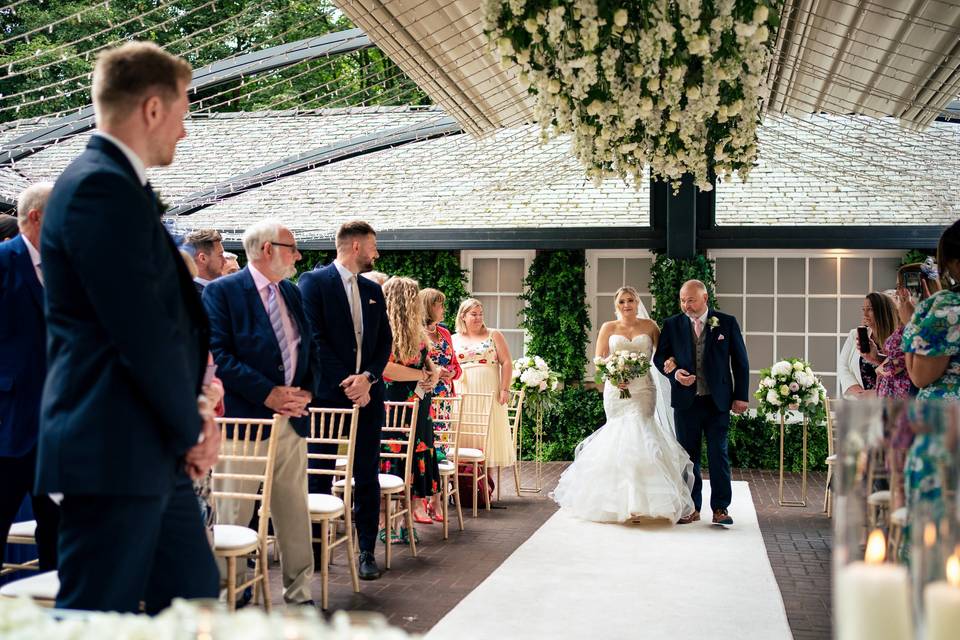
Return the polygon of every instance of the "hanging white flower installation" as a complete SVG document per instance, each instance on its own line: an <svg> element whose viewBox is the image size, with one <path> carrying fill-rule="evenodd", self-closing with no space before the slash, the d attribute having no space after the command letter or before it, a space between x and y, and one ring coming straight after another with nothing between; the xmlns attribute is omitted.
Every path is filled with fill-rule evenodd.
<svg viewBox="0 0 960 640"><path fill-rule="evenodd" d="M631 0L618 3L593 0L484 0L485 30L504 67L519 66L519 81L536 99L535 116L541 128L542 139L570 132L575 154L595 183L610 175L637 182L648 164L653 176L678 186L682 177L689 173L700 190L711 190L713 176L723 179L737 172L744 180L756 161L761 99L766 97L765 75L772 41L778 25L777 0Z"/></svg>

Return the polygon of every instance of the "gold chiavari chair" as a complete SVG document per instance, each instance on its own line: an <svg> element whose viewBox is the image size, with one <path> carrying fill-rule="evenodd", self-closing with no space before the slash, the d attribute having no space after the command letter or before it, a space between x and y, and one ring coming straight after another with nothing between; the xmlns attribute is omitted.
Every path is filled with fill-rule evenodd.
<svg viewBox="0 0 960 640"><path fill-rule="evenodd" d="M259 503L259 523L256 531L242 525L214 524L214 550L216 557L226 559L227 571L227 605L230 610L235 610L237 595L250 586L254 586L254 603L258 603L261 590L265 608L269 613L271 605L268 571L268 528L274 466L276 455L276 438L265 436L267 426L276 434L282 418L275 414L272 420L258 419L216 418L221 431L222 445L218 464L214 468L212 497L219 501L238 500ZM256 561L253 577L237 585L236 575L237 558L254 557ZM219 503L217 512L226 512ZM257 492L262 484L262 492Z"/></svg>
<svg viewBox="0 0 960 640"><path fill-rule="evenodd" d="M827 514L828 518L832 516L833 491L832 487L833 469L837 459L835 451L835 415L831 406L831 401L828 397L825 404L828 453L825 462L827 469L823 511Z"/></svg>
<svg viewBox="0 0 960 640"><path fill-rule="evenodd" d="M30 520L13 523L10 527L7 537L6 545L36 545L35 534L37 524L36 520ZM35 558L25 562L19 563L3 563L0 576L17 571L24 570L37 571L39 568L39 559Z"/></svg>
<svg viewBox="0 0 960 640"><path fill-rule="evenodd" d="M347 565L350 569L354 593L360 593L357 565L351 558L357 547L352 519L352 495L353 483L344 481L342 485L342 498L331 494L308 494L308 504L311 522L320 524L320 537L312 540L321 545L321 557L322 609L326 610L328 605L330 551L346 542ZM334 477L334 481L352 479L354 461L356 430L359 408L355 405L350 409L310 408L310 435L305 439L308 445L324 445L326 449L332 449L332 453L314 452L308 452L308 460L333 461L333 469L308 468L308 475L328 475ZM344 534L339 536L337 525L341 521L344 526ZM336 464L341 460L345 463L341 466Z"/></svg>
<svg viewBox="0 0 960 640"><path fill-rule="evenodd" d="M462 400L460 431L455 455L458 465L457 475L472 478L473 502L473 518L478 516L478 488L482 482L483 494L486 510L490 510L489 493L487 486L487 472L484 453L494 399L496 391L488 394L472 393L464 393L459 396ZM469 472L464 472L459 469L460 465L469 465Z"/></svg>
<svg viewBox="0 0 960 640"><path fill-rule="evenodd" d="M520 457L521 453L520 448L521 428L524 400L525 402L525 390L511 390L507 408L508 423L510 428L513 448L517 453L517 459L513 466L513 472L516 495L520 497ZM501 467L497 467L497 499L500 500L501 474Z"/></svg>
<svg viewBox="0 0 960 640"><path fill-rule="evenodd" d="M388 570L391 566L392 552L392 533L394 529L394 519L405 519L408 533L408 541L411 553L415 558L417 554L414 532L411 488L412 484L412 467L419 400L407 402L385 402L385 420L381 437L381 463L389 461L402 470L402 477L391 474L380 474L379 478L382 498L385 506L384 520L385 532L385 565ZM398 503L394 509L393 501Z"/></svg>
<svg viewBox="0 0 960 640"><path fill-rule="evenodd" d="M450 497L454 499L460 531L464 531L464 524L457 479L458 460L457 453L457 447L460 429L462 408L462 397L435 397L432 401L432 406L434 413L433 421L435 430L434 444L436 449L443 448L446 452L446 459L439 464L441 487L443 526L443 538L448 540L449 522L449 509Z"/></svg>

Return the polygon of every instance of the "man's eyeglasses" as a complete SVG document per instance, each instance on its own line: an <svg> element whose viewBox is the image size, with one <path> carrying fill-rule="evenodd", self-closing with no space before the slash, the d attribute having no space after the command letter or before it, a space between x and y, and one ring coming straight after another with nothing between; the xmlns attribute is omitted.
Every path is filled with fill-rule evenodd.
<svg viewBox="0 0 960 640"><path fill-rule="evenodd" d="M271 241L270 244L276 246L280 246L289 248L293 252L297 252L298 250L296 243L283 243Z"/></svg>

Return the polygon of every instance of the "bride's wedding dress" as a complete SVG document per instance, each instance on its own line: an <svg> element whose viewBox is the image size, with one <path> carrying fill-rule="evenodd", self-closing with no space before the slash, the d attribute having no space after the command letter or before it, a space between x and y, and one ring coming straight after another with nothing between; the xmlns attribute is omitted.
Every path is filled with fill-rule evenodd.
<svg viewBox="0 0 960 640"><path fill-rule="evenodd" d="M559 505L581 519L604 522L622 522L636 518L664 518L674 522L694 511L690 489L693 479L693 464L669 428L655 418L657 391L651 373L629 383L630 398L620 399L619 389L608 382L604 384L604 405L607 423L578 445L574 461L562 474L556 489L551 495ZM616 334L609 338L610 353L626 350L645 353L652 358L653 344L649 335L643 334L631 340Z"/></svg>

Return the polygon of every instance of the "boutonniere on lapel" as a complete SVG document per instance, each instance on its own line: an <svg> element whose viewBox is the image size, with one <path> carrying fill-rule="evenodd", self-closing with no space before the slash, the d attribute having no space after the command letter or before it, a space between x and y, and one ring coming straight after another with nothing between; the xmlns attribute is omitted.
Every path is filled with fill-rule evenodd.
<svg viewBox="0 0 960 640"><path fill-rule="evenodd" d="M715 316L711 316L707 321L707 324L710 328L715 329L719 326L719 318ZM719 338L722 339L722 334Z"/></svg>

